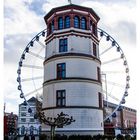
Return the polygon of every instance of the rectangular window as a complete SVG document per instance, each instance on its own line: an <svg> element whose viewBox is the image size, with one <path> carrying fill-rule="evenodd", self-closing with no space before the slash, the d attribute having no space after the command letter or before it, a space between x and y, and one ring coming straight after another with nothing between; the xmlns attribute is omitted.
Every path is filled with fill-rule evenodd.
<svg viewBox="0 0 140 140"><path fill-rule="evenodd" d="M26 116L26 113L25 112L21 112L21 116Z"/></svg>
<svg viewBox="0 0 140 140"><path fill-rule="evenodd" d="M22 111L26 111L28 109L25 107L21 107L20 111L21 110Z"/></svg>
<svg viewBox="0 0 140 140"><path fill-rule="evenodd" d="M21 118L21 122L26 122L26 118Z"/></svg>
<svg viewBox="0 0 140 140"><path fill-rule="evenodd" d="M57 79L62 79L66 77L66 67L65 63L60 63L58 64L57 65Z"/></svg>
<svg viewBox="0 0 140 140"><path fill-rule="evenodd" d="M30 122L34 122L34 118L30 118Z"/></svg>
<svg viewBox="0 0 140 140"><path fill-rule="evenodd" d="M57 90L56 93L56 106L58 107L62 107L66 105L66 91L64 90Z"/></svg>
<svg viewBox="0 0 140 140"><path fill-rule="evenodd" d="M97 67L97 79L100 83L101 82L101 78L100 69L101 68Z"/></svg>
<svg viewBox="0 0 140 140"><path fill-rule="evenodd" d="M60 39L59 42L59 52L67 52L67 48L68 44L67 38L63 39Z"/></svg>
<svg viewBox="0 0 140 140"><path fill-rule="evenodd" d="M102 100L102 93L99 92L98 94L99 102L99 108L102 108L103 107Z"/></svg>
<svg viewBox="0 0 140 140"><path fill-rule="evenodd" d="M93 55L96 56L97 56L96 48L96 44L94 42L93 45Z"/></svg>
<svg viewBox="0 0 140 140"><path fill-rule="evenodd" d="M93 34L96 36L97 36L97 27L94 23L92 26L93 26L92 29Z"/></svg>

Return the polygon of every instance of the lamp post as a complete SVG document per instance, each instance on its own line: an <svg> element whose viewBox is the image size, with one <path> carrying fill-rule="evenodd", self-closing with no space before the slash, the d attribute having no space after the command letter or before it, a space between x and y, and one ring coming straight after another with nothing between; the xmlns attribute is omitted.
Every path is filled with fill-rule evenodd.
<svg viewBox="0 0 140 140"><path fill-rule="evenodd" d="M107 81L106 74L104 73L100 74L103 75L105 78L105 87L106 97L107 109L108 107L108 101L107 88Z"/></svg>
<svg viewBox="0 0 140 140"><path fill-rule="evenodd" d="M64 126L69 125L73 122L75 122L75 121L72 116L70 118L68 114L64 114L62 111L60 114L57 114L57 117L53 118L51 117L47 117L47 119L43 111L42 110L42 103L37 100L36 103L36 113L34 117L35 119L39 119L41 123L43 123L50 126L51 128L51 140L55 139L54 138L55 133L55 129L56 127L59 128Z"/></svg>

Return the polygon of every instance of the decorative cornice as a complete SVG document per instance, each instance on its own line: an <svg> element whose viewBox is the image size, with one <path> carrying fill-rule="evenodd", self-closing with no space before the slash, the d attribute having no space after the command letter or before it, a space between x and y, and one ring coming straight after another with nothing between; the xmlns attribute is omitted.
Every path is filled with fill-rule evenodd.
<svg viewBox="0 0 140 140"><path fill-rule="evenodd" d="M63 58L65 57L66 58L76 58L74 57L78 58L76 57L80 58L83 57L88 59L93 60L99 63L100 65L101 63L101 62L98 58L88 54L81 53L67 52L65 53L56 54L46 59L43 64L44 64L44 65L50 61L54 61L52 60L56 59L60 58L58 59Z"/></svg>
<svg viewBox="0 0 140 140"><path fill-rule="evenodd" d="M67 78L59 79L54 79L48 80L43 83L43 87L44 86L54 83L67 82L87 82L97 84L101 86L101 82L100 82L97 80L88 78L78 77L65 77Z"/></svg>
<svg viewBox="0 0 140 140"><path fill-rule="evenodd" d="M56 30L45 39L45 43L48 44L52 39L61 37L65 36L76 35L74 36L79 36L87 38L90 38L98 44L99 42L98 38L92 33L88 31L84 30L79 31L81 30L79 29L74 28L70 28L68 29Z"/></svg>
<svg viewBox="0 0 140 140"><path fill-rule="evenodd" d="M101 108L93 106L68 106L58 107L54 106L56 107L50 107L42 108L42 111L49 110L50 110L54 109L52 110L57 109L93 109L102 110L103 112L103 108Z"/></svg>
<svg viewBox="0 0 140 140"><path fill-rule="evenodd" d="M97 22L101 19L99 17L92 8L85 7L73 4L69 4L71 5L67 5L59 7L54 8L43 18L46 20L55 13L60 11L64 11L70 9L74 9L88 12L90 13L96 18Z"/></svg>

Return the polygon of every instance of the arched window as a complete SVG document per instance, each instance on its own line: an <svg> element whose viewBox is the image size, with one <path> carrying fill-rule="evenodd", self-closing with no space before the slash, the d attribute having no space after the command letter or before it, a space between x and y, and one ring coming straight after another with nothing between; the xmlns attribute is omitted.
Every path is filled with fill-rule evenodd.
<svg viewBox="0 0 140 140"><path fill-rule="evenodd" d="M82 17L81 22L81 29L86 29L86 18L84 17Z"/></svg>
<svg viewBox="0 0 140 140"><path fill-rule="evenodd" d="M60 17L58 19L58 29L63 29L63 19L64 18Z"/></svg>
<svg viewBox="0 0 140 140"><path fill-rule="evenodd" d="M23 125L21 128L21 135L24 135L25 133L25 127Z"/></svg>
<svg viewBox="0 0 140 140"><path fill-rule="evenodd" d="M70 28L70 18L71 17L67 16L65 18L65 28Z"/></svg>
<svg viewBox="0 0 140 140"><path fill-rule="evenodd" d="M74 27L76 28L80 28L80 20L78 16L75 16L74 19Z"/></svg>
<svg viewBox="0 0 140 140"><path fill-rule="evenodd" d="M50 22L49 27L49 34L53 33L52 32L52 27L51 29L52 24Z"/></svg>
<svg viewBox="0 0 140 140"><path fill-rule="evenodd" d="M52 33L54 30L54 21L53 19L51 26Z"/></svg>

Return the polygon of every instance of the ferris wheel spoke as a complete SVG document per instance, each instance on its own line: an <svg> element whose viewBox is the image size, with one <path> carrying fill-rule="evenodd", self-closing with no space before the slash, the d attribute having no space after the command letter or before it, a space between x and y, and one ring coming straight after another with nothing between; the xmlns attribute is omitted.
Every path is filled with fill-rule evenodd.
<svg viewBox="0 0 140 140"><path fill-rule="evenodd" d="M99 40L99 42L102 40L103 36L101 36Z"/></svg>
<svg viewBox="0 0 140 140"><path fill-rule="evenodd" d="M29 50L29 54L30 54L42 60L44 60L44 57L43 57L38 54L34 53L30 51Z"/></svg>
<svg viewBox="0 0 140 140"><path fill-rule="evenodd" d="M42 70L43 68L44 67L32 65L25 65L24 63L23 67L31 68L40 69Z"/></svg>
<svg viewBox="0 0 140 140"><path fill-rule="evenodd" d="M118 102L122 101L120 100L116 97L110 93L107 92L103 90L103 94L106 96L107 93L107 96L111 97L113 99Z"/></svg>
<svg viewBox="0 0 140 140"><path fill-rule="evenodd" d="M104 54L112 48L114 47L112 46L109 47L102 52L101 51L100 56Z"/></svg>
<svg viewBox="0 0 140 140"><path fill-rule="evenodd" d="M109 84L123 88L126 86L124 85L110 81L107 81L107 84ZM104 78L103 80L102 78L102 82L105 82Z"/></svg>
<svg viewBox="0 0 140 140"><path fill-rule="evenodd" d="M42 42L38 41L37 41L40 46L44 48L46 48L46 47Z"/></svg>
<svg viewBox="0 0 140 140"><path fill-rule="evenodd" d="M126 72L122 71L103 71L100 73L111 74L122 74Z"/></svg>
<svg viewBox="0 0 140 140"><path fill-rule="evenodd" d="M41 87L39 88L34 90L26 94L25 93L25 97L26 97L36 92L40 91L43 87Z"/></svg>
<svg viewBox="0 0 140 140"><path fill-rule="evenodd" d="M24 82L34 80L42 79L44 77L42 76L38 76L38 77L26 78L21 80L21 82Z"/></svg>
<svg viewBox="0 0 140 140"><path fill-rule="evenodd" d="M102 65L114 62L120 60L121 60L120 56L119 58L115 58L104 62L102 62Z"/></svg>

